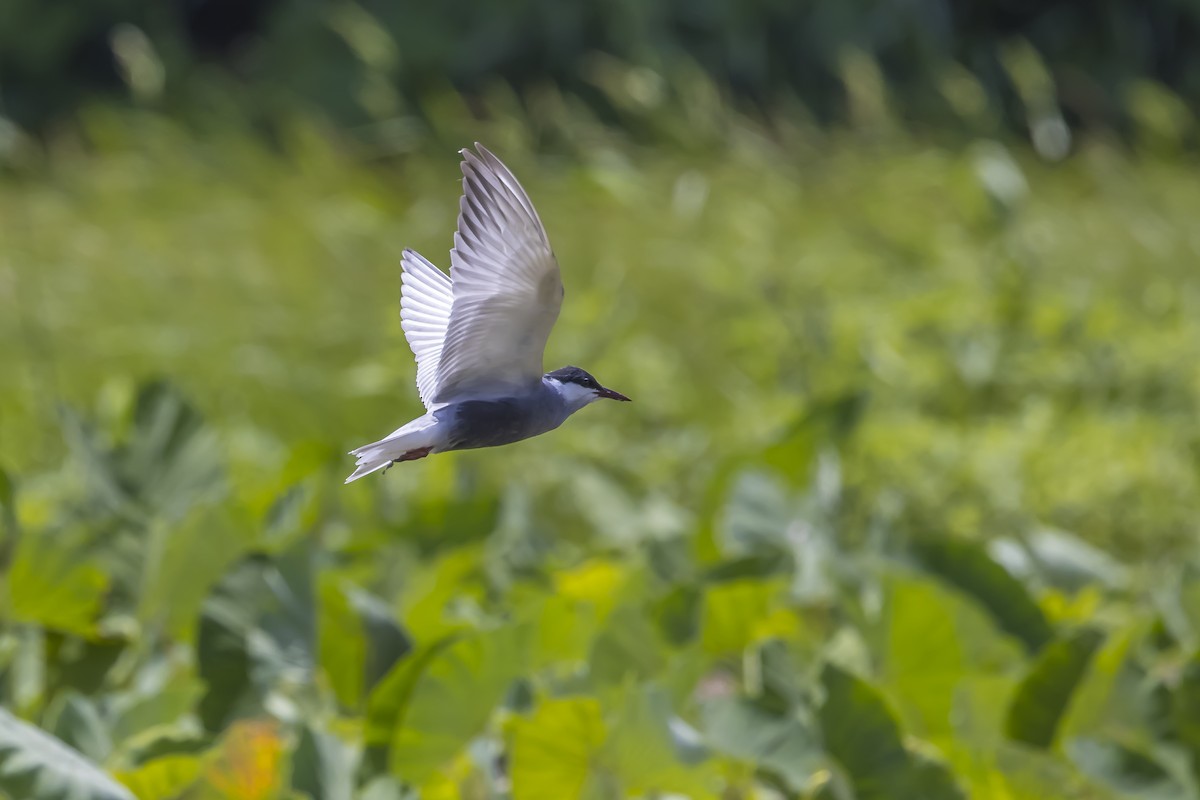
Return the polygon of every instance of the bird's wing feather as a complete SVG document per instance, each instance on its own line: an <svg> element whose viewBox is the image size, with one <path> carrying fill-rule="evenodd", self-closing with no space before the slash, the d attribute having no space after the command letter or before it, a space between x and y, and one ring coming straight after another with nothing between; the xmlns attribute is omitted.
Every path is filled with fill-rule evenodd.
<svg viewBox="0 0 1200 800"><path fill-rule="evenodd" d="M453 305L440 354L433 399L442 402L468 394L524 389L541 378L544 348L561 306L563 290L559 269L541 222L529 198L512 173L496 157L477 143L478 154L464 149L462 166L464 191L451 259Z"/></svg>
<svg viewBox="0 0 1200 800"><path fill-rule="evenodd" d="M417 252L406 248L402 259L401 318L403 331L417 362L417 388L422 401L427 408L431 407L436 389L438 368L450 319L453 300L452 285L449 277Z"/></svg>

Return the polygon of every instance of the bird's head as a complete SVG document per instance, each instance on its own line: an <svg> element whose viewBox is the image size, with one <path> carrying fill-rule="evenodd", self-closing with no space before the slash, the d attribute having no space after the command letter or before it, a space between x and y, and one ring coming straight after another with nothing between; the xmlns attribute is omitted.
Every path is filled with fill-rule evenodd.
<svg viewBox="0 0 1200 800"><path fill-rule="evenodd" d="M599 399L609 399L628 402L631 399L620 393L602 386L594 377L582 369L574 366L567 366L548 373L543 377L559 394L567 403L573 411L583 407Z"/></svg>

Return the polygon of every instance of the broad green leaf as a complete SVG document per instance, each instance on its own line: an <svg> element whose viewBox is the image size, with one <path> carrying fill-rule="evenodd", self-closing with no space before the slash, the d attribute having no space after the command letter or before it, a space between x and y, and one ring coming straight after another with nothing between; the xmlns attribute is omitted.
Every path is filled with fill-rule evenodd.
<svg viewBox="0 0 1200 800"><path fill-rule="evenodd" d="M702 705L704 740L716 751L724 755L773 772L779 775L793 791L802 792L808 786L812 776L827 767L820 734L810 723L794 713L779 714L765 709L746 697L729 696L711 700Z"/></svg>
<svg viewBox="0 0 1200 800"><path fill-rule="evenodd" d="M513 682L523 671L528 649L526 631L513 625L492 631L465 635L434 654L416 680L391 741L389 764L395 774L418 784L443 767L483 730Z"/></svg>
<svg viewBox="0 0 1200 800"><path fill-rule="evenodd" d="M20 540L11 566L4 582L8 613L14 621L31 623L57 630L87 635L92 632L108 585L108 578L86 553L81 536L62 531L26 531Z"/></svg>
<svg viewBox="0 0 1200 800"><path fill-rule="evenodd" d="M320 577L318 584L318 661L328 678L339 703L346 708L356 708L365 693L365 673L362 667L366 661L367 644L356 614L340 578L330 573Z"/></svg>
<svg viewBox="0 0 1200 800"><path fill-rule="evenodd" d="M343 706L356 708L362 699L410 648L410 643L393 617L391 609L377 598L332 575L321 577L318 588L320 611L318 618L318 643L319 659Z"/></svg>
<svg viewBox="0 0 1200 800"><path fill-rule="evenodd" d="M984 547L978 543L959 538L925 536L914 541L914 550L922 565L932 572L975 599L986 609L1000 627L1023 642L1029 651L1035 652L1053 638L1053 631L1040 608L1029 594L1028 590L1003 567L991 558Z"/></svg>
<svg viewBox="0 0 1200 800"><path fill-rule="evenodd" d="M624 699L611 725L604 752L606 763L610 763L624 795L653 797L663 794L678 794L694 798L709 796L715 781L713 764L696 763L694 758L684 763L671 731L671 712L665 692L652 685L630 685L624 693Z"/></svg>
<svg viewBox="0 0 1200 800"><path fill-rule="evenodd" d="M194 641L199 610L205 598L224 573L244 552L249 541L248 532L240 527L234 515L224 510L204 509L187 516L177 523L152 525L145 535L145 558L138 602L138 618L150 625L160 627L164 634L187 641Z"/></svg>
<svg viewBox="0 0 1200 800"><path fill-rule="evenodd" d="M368 699L368 709L364 735L365 744L372 746L382 746L390 743L398 723L407 708L415 685L431 661L458 639L458 635L452 635L419 647L397 663L373 690Z"/></svg>
<svg viewBox="0 0 1200 800"><path fill-rule="evenodd" d="M1008 713L1005 729L1009 738L1037 747L1048 748L1055 742L1060 722L1096 651L1100 646L1104 637L1099 631L1083 627L1068 634L1043 648L1017 689Z"/></svg>
<svg viewBox="0 0 1200 800"><path fill-rule="evenodd" d="M567 698L542 701L531 717L514 721L512 737L511 778L513 800L576 800L583 797L589 782L595 780L596 759L602 748L607 734L599 703L591 698Z"/></svg>
<svg viewBox="0 0 1200 800"><path fill-rule="evenodd" d="M401 598L401 621L417 643L432 642L463 625L448 618L446 613L451 601L462 596L475 596L483 591L477 582L481 574L482 550L477 546L468 546L451 551L437 560L434 564L417 571L411 577Z"/></svg>
<svg viewBox="0 0 1200 800"><path fill-rule="evenodd" d="M18 719L0 707L0 792L14 798L36 798L40 800L135 800L128 790L59 739Z"/></svg>
<svg viewBox="0 0 1200 800"><path fill-rule="evenodd" d="M701 617L701 641L705 651L714 655L736 654L752 644L769 638L785 636L793 632L798 624L794 615L779 604L785 588L781 582L775 581L745 579L707 586L703 599Z"/></svg>
<svg viewBox="0 0 1200 800"><path fill-rule="evenodd" d="M901 731L892 713L879 693L864 681L828 663L822 672L821 683L826 695L819 714L826 750L839 763L853 787L856 800L888 800L900 797L922 798L926 800L965 800L953 776L944 766L908 752L903 743Z"/></svg>
<svg viewBox="0 0 1200 800"><path fill-rule="evenodd" d="M1011 671L1020 661L1020 650L1013 641L1000 634L981 610L957 593L930 579L920 579L897 573L887 579L883 622L885 629L881 666L882 681L895 698L903 718L914 734L932 738L952 736L959 684L970 675Z"/></svg>
<svg viewBox="0 0 1200 800"><path fill-rule="evenodd" d="M119 772L115 776L140 800L176 800L186 789L198 780L201 770L201 761L197 756L181 755L171 755L152 760L133 769Z"/></svg>
<svg viewBox="0 0 1200 800"><path fill-rule="evenodd" d="M662 667L664 660L663 648L656 630L648 617L637 609L626 606L613 613L609 618L606 626L594 640L589 659L591 667L590 676L600 685L616 685L628 679L645 679L656 675Z"/></svg>

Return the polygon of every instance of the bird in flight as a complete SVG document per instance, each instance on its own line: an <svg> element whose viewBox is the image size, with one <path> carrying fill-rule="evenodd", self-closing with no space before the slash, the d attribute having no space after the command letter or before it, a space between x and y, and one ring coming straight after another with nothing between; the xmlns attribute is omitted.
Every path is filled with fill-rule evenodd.
<svg viewBox="0 0 1200 800"><path fill-rule="evenodd" d="M564 292L559 267L535 208L512 172L494 155L477 142L476 151L462 150L463 189L449 277L417 252L406 248L402 260L401 325L417 362L416 385L426 412L381 440L350 451L358 459L347 483L402 461L413 461L434 453L506 445L553 430L579 409L601 398L624 401L630 398L603 386L584 370L572 365L543 374L543 354L549 334L558 316Z"/></svg>

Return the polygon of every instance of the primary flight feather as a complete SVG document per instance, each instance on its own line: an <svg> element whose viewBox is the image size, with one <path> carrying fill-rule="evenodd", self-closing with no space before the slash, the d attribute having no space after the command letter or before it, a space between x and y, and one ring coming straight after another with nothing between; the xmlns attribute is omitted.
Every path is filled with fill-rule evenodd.
<svg viewBox="0 0 1200 800"><path fill-rule="evenodd" d="M401 325L417 363L416 388L428 412L381 440L352 451L358 462L347 483L398 462L419 459L432 453L507 444L552 430L581 408L600 398L628 401L628 397L600 385L590 374L574 366L542 374L545 345L561 308L563 293L560 271L537 211L517 179L497 157L476 142L476 152L462 150L463 191L448 276L417 252L405 249L402 260Z"/></svg>

